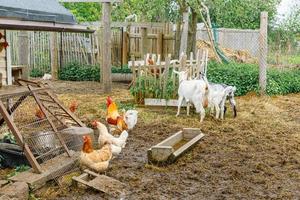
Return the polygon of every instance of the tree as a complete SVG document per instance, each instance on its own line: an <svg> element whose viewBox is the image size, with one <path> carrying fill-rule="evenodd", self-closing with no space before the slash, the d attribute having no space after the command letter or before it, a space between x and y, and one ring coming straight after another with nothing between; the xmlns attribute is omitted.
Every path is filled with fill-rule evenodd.
<svg viewBox="0 0 300 200"><path fill-rule="evenodd" d="M285 49L283 50L291 51L291 47L296 45L300 37L300 5L294 7L290 14L288 15L282 20L277 19L272 22L270 30L270 41L272 45L275 45L276 49L274 50L278 50L279 47Z"/></svg>
<svg viewBox="0 0 300 200"><path fill-rule="evenodd" d="M210 9L211 17L213 23L220 27L229 28L253 29L258 29L260 24L260 13L263 11L267 11L269 20L273 20L275 16L276 12L276 7L280 2L280 0L263 0L265 1L257 0L242 0L244 1L238 0L208 0L206 4L207 4Z"/></svg>
<svg viewBox="0 0 300 200"><path fill-rule="evenodd" d="M99 21L100 19L101 5L98 3L63 3L64 7L65 7L71 11L75 16L78 22L95 21Z"/></svg>

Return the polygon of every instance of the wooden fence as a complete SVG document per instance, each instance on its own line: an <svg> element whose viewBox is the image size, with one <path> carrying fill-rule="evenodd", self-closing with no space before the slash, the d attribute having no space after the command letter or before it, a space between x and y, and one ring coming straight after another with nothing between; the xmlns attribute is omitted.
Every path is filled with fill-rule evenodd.
<svg viewBox="0 0 300 200"><path fill-rule="evenodd" d="M138 62L132 61L132 66L131 66L133 74L132 88L133 94L137 102L140 103L146 98L168 99L172 99L177 98L177 89L179 84L178 79L173 72L173 70L180 71L188 70L188 79L200 79L200 74L206 74L207 65L208 57L208 49L202 49L197 52L196 58L194 58L193 53L190 54L190 58L188 61L186 56L183 54L179 60L171 60L171 57L167 57L165 62L159 62L152 65L148 65L146 55L144 58L144 62Z"/></svg>
<svg viewBox="0 0 300 200"><path fill-rule="evenodd" d="M162 55L163 57L169 54L174 54L175 39L172 29L172 24L158 23L134 23L130 24L126 23L112 23L112 65L119 66L127 64L129 59L133 56L137 59L141 58L147 53L157 53ZM59 67L62 68L68 64L68 63L77 62L84 65L99 65L101 48L99 45L99 30L93 34L83 33L56 33L55 40L56 40L58 61ZM51 39L53 39L50 32L38 32L28 31L27 33L29 44L28 54L30 70L37 69L42 72L46 73L51 71ZM10 39L9 44L10 44L12 65L16 66L20 65L19 56L18 44L22 38L19 37L21 31L7 31Z"/></svg>

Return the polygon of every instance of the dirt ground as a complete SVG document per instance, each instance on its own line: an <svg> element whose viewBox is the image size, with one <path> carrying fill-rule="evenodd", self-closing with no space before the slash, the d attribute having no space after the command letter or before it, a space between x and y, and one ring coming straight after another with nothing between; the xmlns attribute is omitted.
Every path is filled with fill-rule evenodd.
<svg viewBox="0 0 300 200"><path fill-rule="evenodd" d="M204 123L200 124L198 115L186 116L183 108L180 117L175 118L176 108L153 108L141 106L135 106L139 113L138 123L135 129L130 132L126 147L119 156L112 161L106 175L113 177L126 184L131 194L124 199L300 199L300 93L285 96L269 97L257 97L254 93L241 97L237 97L238 111L238 117L233 119L231 109L226 115L226 120L216 120L207 113ZM102 93L100 84L88 82L64 82L58 81L51 84L60 98L67 106L74 99L78 99L79 105L77 115L86 122L96 119L104 122L105 116L105 99L107 95ZM201 129L205 136L194 148L179 159L175 163L165 167L158 167L147 164L147 150L151 147L184 127L195 127ZM109 199L106 195L72 186L68 188L57 187L52 183L36 192L34 196L46 199ZM117 100L124 106L133 104L133 99L130 95L126 84L114 84L112 97Z"/></svg>

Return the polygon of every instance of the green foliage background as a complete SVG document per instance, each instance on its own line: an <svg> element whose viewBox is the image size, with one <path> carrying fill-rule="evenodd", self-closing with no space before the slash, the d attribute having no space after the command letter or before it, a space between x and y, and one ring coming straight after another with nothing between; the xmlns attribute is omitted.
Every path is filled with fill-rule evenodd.
<svg viewBox="0 0 300 200"><path fill-rule="evenodd" d="M70 63L64 67L59 70L59 79L61 80L74 81L100 81L100 67L97 65L84 65L74 62L75 63ZM113 74L114 73L131 73L131 70L127 67L129 66L117 67L113 66L111 70Z"/></svg>
<svg viewBox="0 0 300 200"><path fill-rule="evenodd" d="M221 83L238 87L237 88L236 95L239 96L247 94L249 92L259 92L259 79L258 81L259 73L258 66L254 64L240 64L236 63L224 64L218 64L214 62L210 62L208 68L208 72L207 76L209 81L215 83ZM300 92L300 70L298 69L280 70L272 68L267 70L267 95L283 95L291 93L296 93ZM163 98L168 99L173 98L177 98L178 82L173 87L172 76L173 76L171 72L167 81L167 89L164 97L162 94L162 88L157 80L153 77L148 77L142 76L137 79L137 84L130 89L131 94L135 97L137 102L141 102L145 98ZM145 85L146 81L150 86Z"/></svg>

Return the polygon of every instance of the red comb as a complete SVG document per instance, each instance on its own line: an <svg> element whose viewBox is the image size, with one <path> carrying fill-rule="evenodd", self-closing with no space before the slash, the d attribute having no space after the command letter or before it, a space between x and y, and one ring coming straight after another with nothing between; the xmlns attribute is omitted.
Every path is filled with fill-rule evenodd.
<svg viewBox="0 0 300 200"><path fill-rule="evenodd" d="M112 102L113 104L113 99L109 96L108 95L106 102L107 100L107 108Z"/></svg>

